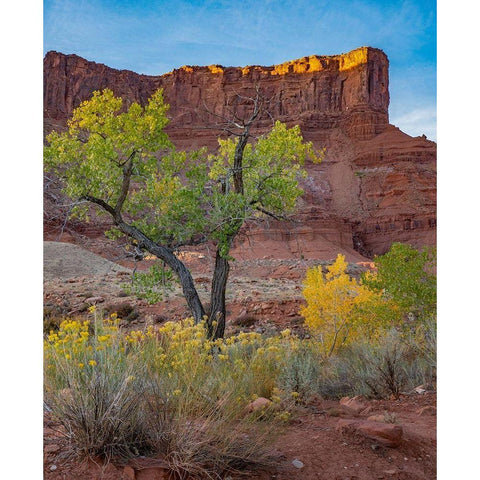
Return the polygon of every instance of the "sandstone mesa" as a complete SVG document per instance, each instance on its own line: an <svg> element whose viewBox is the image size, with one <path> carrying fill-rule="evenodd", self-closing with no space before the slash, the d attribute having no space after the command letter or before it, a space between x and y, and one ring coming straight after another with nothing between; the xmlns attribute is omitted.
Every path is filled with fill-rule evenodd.
<svg viewBox="0 0 480 480"><path fill-rule="evenodd" d="M89 97L94 90L109 88L128 102L138 101L143 105L156 89L163 88L166 102L170 104L168 134L177 148L190 149L205 146L215 150L221 130L214 128L217 119L211 113L226 117L239 95L251 95L256 84L270 100L271 117L291 126L299 123L304 137L318 148L326 147L326 156L321 165L306 165L309 176L302 184L305 192L294 224L271 221L262 225L250 225L236 243L233 254L240 259L261 258L267 254L273 258L309 258L332 259L340 252L346 254L348 261L364 261L366 257L385 253L393 241L410 243L415 246L432 245L436 243L436 144L423 137L410 137L388 122L389 95L388 58L380 49L363 47L345 54L329 56L311 56L273 66L224 67L219 65L203 66L185 66L160 76L141 75L127 70L118 70L71 55L48 51L44 59L44 126L46 134L53 129L64 129L72 110ZM257 130L260 134L271 125L271 118L265 117L258 122ZM58 227L58 221L46 221L46 237ZM246 113L249 105L236 102L236 110L239 117ZM46 210L54 207L46 200Z"/></svg>

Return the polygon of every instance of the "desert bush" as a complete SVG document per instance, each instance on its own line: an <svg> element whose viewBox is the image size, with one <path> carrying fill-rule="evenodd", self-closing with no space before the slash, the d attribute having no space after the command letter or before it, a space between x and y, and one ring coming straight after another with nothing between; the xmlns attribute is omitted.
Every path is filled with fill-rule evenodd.
<svg viewBox="0 0 480 480"><path fill-rule="evenodd" d="M115 313L104 323L92 306L93 321L64 320L58 332L52 331L45 341L45 400L52 412L65 427L75 451L85 455L119 456L127 457L143 454L161 455L172 469L182 474L202 474L214 476L225 471L268 460L266 453L269 441L289 416L276 387L283 357L282 350L296 341L288 332L269 340L257 334L243 333L225 340L208 340L205 326L190 319L177 323L169 322L155 330L152 326L143 331L133 331L125 335L118 329ZM270 406L261 412L248 412L245 407L258 396L267 396L271 401Z"/></svg>
<svg viewBox="0 0 480 480"><path fill-rule="evenodd" d="M141 378L143 369L141 364L127 360L121 334L113 323L107 324L96 323L93 334L90 333L91 326L89 321L64 320L57 333L52 331L45 341L45 401L64 426L72 443L75 444L77 453L94 456L99 455L108 457L113 455L126 456L134 455L145 448L145 441L143 433L139 427L140 410L138 401L143 392Z"/></svg>
<svg viewBox="0 0 480 480"><path fill-rule="evenodd" d="M314 396L322 391L323 381L323 375L325 367L325 361L322 357L321 353L316 342L307 340L297 341L294 347L286 350L284 361L279 377L279 387L282 391L289 392L296 403L308 403Z"/></svg>
<svg viewBox="0 0 480 480"><path fill-rule="evenodd" d="M150 304L154 304L159 302L163 299L167 292L172 290L175 283L174 275L171 269L166 267L164 263L160 262L154 262L146 272L136 272L132 274L132 281L122 285L125 292L131 295L135 295L139 298L143 298Z"/></svg>
<svg viewBox="0 0 480 480"><path fill-rule="evenodd" d="M436 368L437 362L436 358L437 346L437 324L435 316L431 315L423 318L421 322L418 322L415 328L410 328L406 331L402 332L402 340L408 346L409 358L411 360L406 366L407 376L410 380L409 387L413 387L422 384L427 384L433 387L436 385Z"/></svg>
<svg viewBox="0 0 480 480"><path fill-rule="evenodd" d="M149 443L155 452L160 452L171 469L182 475L204 475L216 477L225 472L240 469L250 465L269 463L267 451L264 447L270 443L273 435L277 433L279 424L271 421L259 421L258 415L245 413L245 403L240 401L233 391L224 393L220 400L206 399L201 391L189 390L188 394L177 393L172 396L165 396L165 384L155 383L149 391L145 411L145 430L148 434Z"/></svg>
<svg viewBox="0 0 480 480"><path fill-rule="evenodd" d="M413 344L408 342L401 333L393 329L384 335L374 344L365 340L356 342L344 350L335 360L334 371L330 377L344 379L345 393L349 395L364 395L372 397L386 397L391 395L398 397L401 392L409 390L422 383L432 383L434 379L435 365Z"/></svg>

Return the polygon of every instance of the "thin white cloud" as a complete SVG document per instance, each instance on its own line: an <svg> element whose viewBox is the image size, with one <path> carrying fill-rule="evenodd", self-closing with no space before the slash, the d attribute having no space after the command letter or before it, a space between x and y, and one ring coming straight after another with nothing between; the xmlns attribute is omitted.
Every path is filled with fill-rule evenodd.
<svg viewBox="0 0 480 480"><path fill-rule="evenodd" d="M410 111L399 116L394 116L390 118L390 123L391 123L397 126L406 133L412 136L426 135L428 139L436 141L437 137L436 127L437 117L436 109L427 105L426 107L415 108Z"/></svg>

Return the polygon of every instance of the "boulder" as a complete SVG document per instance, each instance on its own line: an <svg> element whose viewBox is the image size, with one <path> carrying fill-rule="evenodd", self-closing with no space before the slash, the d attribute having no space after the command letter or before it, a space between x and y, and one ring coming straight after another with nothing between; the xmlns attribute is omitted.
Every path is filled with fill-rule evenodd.
<svg viewBox="0 0 480 480"><path fill-rule="evenodd" d="M124 467L123 472L123 479L126 480L135 480L135 470L130 466L128 465Z"/></svg>
<svg viewBox="0 0 480 480"><path fill-rule="evenodd" d="M337 424L336 430L342 434L347 433L359 434L376 442L387 447L398 447L401 443L403 432L402 426L367 420L345 419L340 419Z"/></svg>
<svg viewBox="0 0 480 480"><path fill-rule="evenodd" d="M354 415L358 415L367 408L367 405L363 402L361 397L356 396L354 397L343 397L340 401L340 408L349 414Z"/></svg>
<svg viewBox="0 0 480 480"><path fill-rule="evenodd" d="M368 421L371 421L387 423L385 421L385 416L381 414L376 414L378 415L372 415L367 418Z"/></svg>
<svg viewBox="0 0 480 480"><path fill-rule="evenodd" d="M272 405L272 401L268 399L263 397L259 397L250 403L246 406L245 410L247 413L251 413L265 410L271 406Z"/></svg>

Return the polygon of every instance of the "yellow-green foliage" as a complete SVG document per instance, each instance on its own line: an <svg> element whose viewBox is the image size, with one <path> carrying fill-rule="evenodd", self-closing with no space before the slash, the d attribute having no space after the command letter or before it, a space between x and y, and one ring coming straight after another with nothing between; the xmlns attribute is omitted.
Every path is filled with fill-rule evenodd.
<svg viewBox="0 0 480 480"><path fill-rule="evenodd" d="M350 343L359 336L373 338L389 316L385 313L392 307L385 302L380 295L367 288L355 279L350 277L347 273L347 263L344 256L339 254L333 264L327 268L327 274L323 274L321 266L311 268L307 272L304 284L303 294L308 304L300 310L307 326L319 341L324 355L329 356L341 347Z"/></svg>
<svg viewBox="0 0 480 480"><path fill-rule="evenodd" d="M325 152L315 152L311 142L304 142L299 126L289 128L277 121L270 131L253 143L248 143L244 151L242 172L244 193L234 191L232 178L236 141L219 139L219 152L210 156L205 148L188 152L176 151L164 131L168 122L167 113L169 106L164 103L162 89L155 92L144 107L134 102L127 108L121 98L115 97L111 89L93 92L92 97L75 109L68 123L68 131L49 133L44 151L45 170L54 172L62 182L63 192L74 200L87 200L99 207L99 212L111 214L112 209L120 208L132 224L156 242L171 245L180 245L199 235L221 243L240 228L244 222L266 210L271 214L280 216L292 213L299 197L303 192L298 183L299 179L306 176L305 161L320 162ZM72 214L87 216L86 202L77 202ZM109 235L119 235L113 229Z"/></svg>
<svg viewBox="0 0 480 480"><path fill-rule="evenodd" d="M134 456L140 452L160 454L174 467L198 474L199 465L210 464L220 471L241 459L246 462L257 461L268 438L290 415L288 410L297 392L282 390L279 380L287 358L286 351L295 351L300 341L287 330L275 337L265 338L255 333L241 333L227 339L209 340L204 324L195 325L192 319L166 323L162 327L124 333L118 328L115 313L104 322L92 307L92 321L64 320L58 332L51 332L45 340L45 401L70 433L72 442L83 454ZM266 410L246 413L246 406L257 397L266 397L272 402Z"/></svg>
<svg viewBox="0 0 480 480"><path fill-rule="evenodd" d="M46 363L46 375L49 380L55 379L54 387L69 387L72 375L79 379L85 376L85 372L90 372L99 362L104 363L115 358L119 361L125 352L125 347L122 343L118 342L119 334L116 324L116 315L113 315L108 322L100 326L94 325L88 320L83 321L68 319L61 322L58 332L51 331L44 343L44 359ZM93 326L93 335L91 332Z"/></svg>
<svg viewBox="0 0 480 480"><path fill-rule="evenodd" d="M363 282L372 290L380 292L386 298L392 299L398 306L403 314L413 320L419 325L423 322L436 316L436 249L432 247L425 247L419 250L409 245L398 243L394 243L386 254L375 257L376 272L367 272L363 278Z"/></svg>
<svg viewBox="0 0 480 480"><path fill-rule="evenodd" d="M191 318L180 322L168 322L158 329L150 327L142 331L132 331L125 335L118 329L115 313L103 323L97 318L92 327L90 321L66 320L61 323L59 331L50 333L45 341L46 387L64 388L70 386L64 374L68 371L78 377L108 364L115 359L117 365L126 363L140 365L146 369L147 375L159 375L169 379L170 391L165 392L169 397L175 391L183 392L194 389L197 396L219 397L225 392L235 389L242 401L247 402L259 396L271 398L275 390L277 377L285 362L285 349L296 349L299 340L286 330L278 336L266 338L259 334L242 332L226 339L209 340L203 323L195 325ZM50 383L55 377L55 384Z"/></svg>

